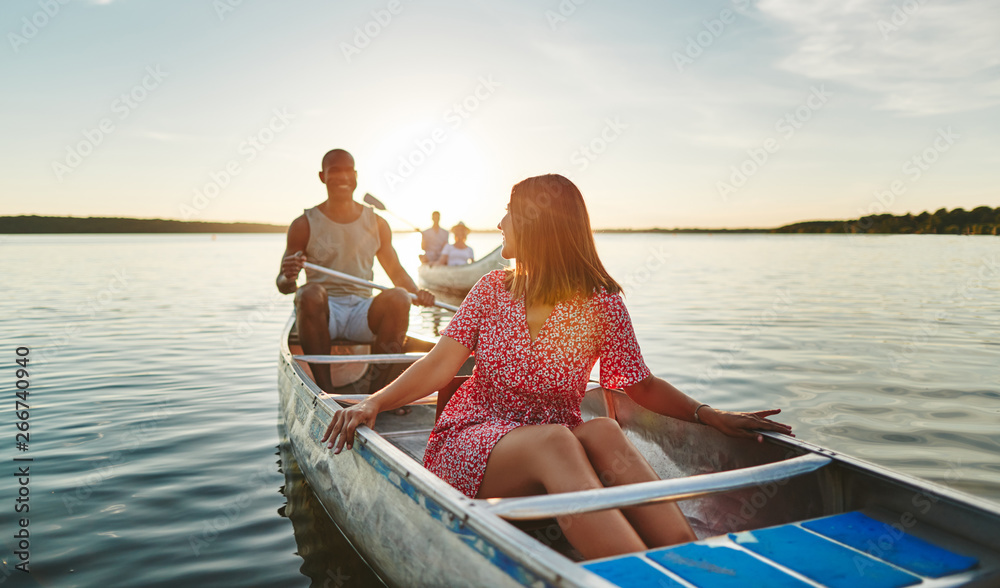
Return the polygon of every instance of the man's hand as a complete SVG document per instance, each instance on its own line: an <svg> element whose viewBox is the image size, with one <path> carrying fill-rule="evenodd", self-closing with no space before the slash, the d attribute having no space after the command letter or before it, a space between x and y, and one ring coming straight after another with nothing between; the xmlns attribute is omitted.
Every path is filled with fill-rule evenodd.
<svg viewBox="0 0 1000 588"><path fill-rule="evenodd" d="M302 265L308 260L301 250L294 253L283 258L281 269L282 274L286 281L295 282L300 272L304 266Z"/></svg>
<svg viewBox="0 0 1000 588"><path fill-rule="evenodd" d="M427 290L421 289L416 292L416 298L412 303L419 306L433 306L435 302L435 298L433 294Z"/></svg>

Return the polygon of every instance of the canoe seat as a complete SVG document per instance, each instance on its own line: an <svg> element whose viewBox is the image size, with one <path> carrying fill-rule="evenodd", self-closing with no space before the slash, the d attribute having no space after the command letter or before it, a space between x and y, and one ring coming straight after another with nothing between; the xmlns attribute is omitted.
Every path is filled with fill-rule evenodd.
<svg viewBox="0 0 1000 588"><path fill-rule="evenodd" d="M809 453L784 460L757 466L680 478L674 478L588 490L543 495L505 498L475 499L484 511L509 520L521 520L554 517L646 504L653 502L686 500L792 478L813 472L829 464L831 459L823 455Z"/></svg>
<svg viewBox="0 0 1000 588"><path fill-rule="evenodd" d="M583 567L619 586L776 587L810 587L806 579L819 585L837 588L901 588L905 586L965 584L981 574L974 569L980 565L977 558L942 547L906 532L897 524L884 523L861 512L851 512L803 522L737 533L671 547L588 562Z"/></svg>

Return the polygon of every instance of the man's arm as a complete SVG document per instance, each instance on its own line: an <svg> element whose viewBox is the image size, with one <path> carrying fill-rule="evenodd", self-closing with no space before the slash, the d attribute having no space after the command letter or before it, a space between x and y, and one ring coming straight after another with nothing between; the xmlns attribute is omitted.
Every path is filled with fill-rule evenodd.
<svg viewBox="0 0 1000 588"><path fill-rule="evenodd" d="M376 215L381 245L376 254L377 259L394 285L404 289L411 293L418 295L417 304L425 306L433 305L434 297L428 291L418 289L415 283L399 262L398 255L391 243L392 234L387 221Z"/></svg>
<svg viewBox="0 0 1000 588"><path fill-rule="evenodd" d="M283 257L280 271L276 279L276 285L279 291L284 294L294 293L297 288L296 283L298 275L303 267L303 263L307 260L304 254L310 235L309 222L303 214L293 221L289 227L286 240L286 247Z"/></svg>

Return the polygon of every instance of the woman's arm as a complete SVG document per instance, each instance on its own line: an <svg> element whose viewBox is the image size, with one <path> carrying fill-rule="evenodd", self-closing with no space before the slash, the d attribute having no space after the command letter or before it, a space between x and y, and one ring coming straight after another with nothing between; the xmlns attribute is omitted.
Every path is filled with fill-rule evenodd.
<svg viewBox="0 0 1000 588"><path fill-rule="evenodd" d="M653 412L691 422L698 422L712 427L728 435L755 438L759 441L763 441L763 436L759 434L758 430L769 430L791 435L791 427L771 420L766 417L780 413L780 409L751 412L735 412L716 410L689 397L666 381L655 376L651 376L624 390L635 402Z"/></svg>
<svg viewBox="0 0 1000 588"><path fill-rule="evenodd" d="M335 446L334 454L338 454L346 443L347 449L352 449L356 427L363 425L372 427L379 412L398 408L441 389L450 382L471 352L468 348L447 336L443 336L428 354L414 363L394 381L355 406L344 408L336 412L320 441L328 441L328 449Z"/></svg>

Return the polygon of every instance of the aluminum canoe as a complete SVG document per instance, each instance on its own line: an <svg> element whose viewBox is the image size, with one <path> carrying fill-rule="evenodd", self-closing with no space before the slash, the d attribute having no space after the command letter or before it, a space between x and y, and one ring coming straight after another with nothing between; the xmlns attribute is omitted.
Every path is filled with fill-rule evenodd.
<svg viewBox="0 0 1000 588"><path fill-rule="evenodd" d="M418 280L421 286L428 289L441 292L466 293L473 287L480 278L489 272L509 265L509 261L503 258L500 254L502 247L497 247L487 255L465 266L438 266L423 264L417 270Z"/></svg>
<svg viewBox="0 0 1000 588"><path fill-rule="evenodd" d="M591 386L583 402L584 418L614 417L664 480L634 487L614 487L582 493L495 500L471 500L421 466L423 453L436 414L428 400L404 417L381 414L374 429L359 428L354 449L335 456L319 440L335 411L358 397L326 395L312 382L306 363L296 359L288 340L295 321L290 320L282 335L279 358L280 411L288 441L309 485L326 511L378 575L394 586L514 586L557 587L762 585L758 565L806 586L877 586L879 565L902 577L909 573L914 586L1000 586L1000 506L990 502L783 435L766 434L764 443L726 437L708 428L654 414L633 403L624 393ZM656 500L677 500L700 539L696 543L587 563L567 544L552 516L638 504ZM773 530L799 533L856 558L832 571L800 570L757 553ZM965 568L935 577L908 571L890 559L914 545L939 549L916 555L927 560L926 553L951 554ZM857 518L879 525L872 546L848 544L865 539L860 534L835 541L810 529L830 521L857 526ZM806 554L795 560L806 566L823 559ZM731 562L732 557L752 566L748 570ZM696 573L710 571L708 583Z"/></svg>

